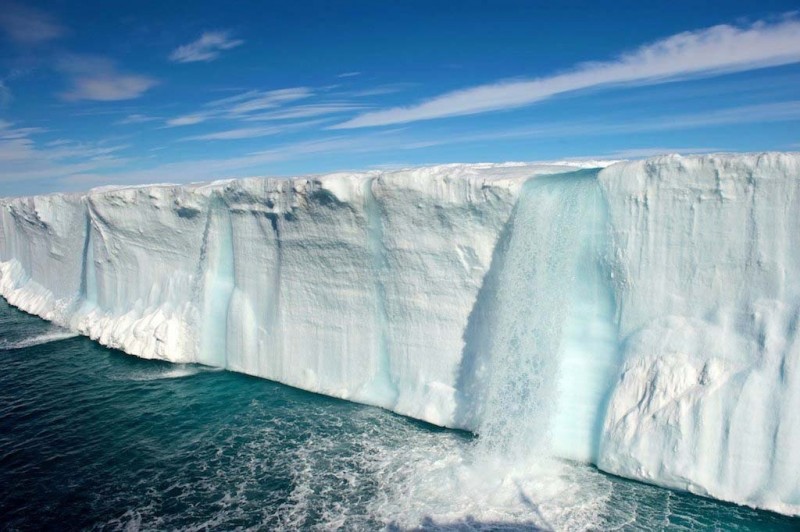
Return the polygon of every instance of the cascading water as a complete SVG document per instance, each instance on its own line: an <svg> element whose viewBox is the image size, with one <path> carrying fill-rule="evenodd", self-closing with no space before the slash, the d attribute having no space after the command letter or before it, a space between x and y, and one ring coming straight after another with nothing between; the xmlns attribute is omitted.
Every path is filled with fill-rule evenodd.
<svg viewBox="0 0 800 532"><path fill-rule="evenodd" d="M511 523L529 529L597 529L617 520L604 515L606 502L612 494L611 484L593 470L547 457L573 457L586 460L595 453L609 385L618 370L614 297L605 253L608 234L606 202L596 180L597 171L581 171L572 173L531 178L525 185L498 245L465 336L466 375L459 376L463 395L481 406L478 412L460 412L467 419L475 415L478 437L471 446L429 450L425 459L395 466L404 480L392 483L403 488L391 491L390 513L414 500L415 512L403 516L410 524L428 515L444 523L463 513L484 515L488 522ZM494 529L492 525L476 525L474 529Z"/></svg>
<svg viewBox="0 0 800 532"><path fill-rule="evenodd" d="M198 361L212 366L227 367L227 324L231 297L235 286L234 275L234 259L232 229L229 211L221 198L213 198L206 223L202 255L202 269L204 321L200 330L202 331L201 348Z"/></svg>
<svg viewBox="0 0 800 532"><path fill-rule="evenodd" d="M613 320L614 304L601 243L607 236L605 203L596 180L597 171L589 170L532 179L524 186L511 220L510 237L504 245L495 298L488 326L490 355L482 378L483 397L478 430L481 442L479 447L485 454L520 463L546 452L551 445L571 446L575 455L592 454L595 445L593 434L601 408L594 404L594 412L576 412L586 408L580 394L604 397L616 355ZM563 363L579 365L594 366L595 371L581 375L574 381L559 379ZM584 439L577 442L551 442L554 425L559 436ZM563 427L562 418L573 420L582 427ZM573 410L560 416L563 409Z"/></svg>

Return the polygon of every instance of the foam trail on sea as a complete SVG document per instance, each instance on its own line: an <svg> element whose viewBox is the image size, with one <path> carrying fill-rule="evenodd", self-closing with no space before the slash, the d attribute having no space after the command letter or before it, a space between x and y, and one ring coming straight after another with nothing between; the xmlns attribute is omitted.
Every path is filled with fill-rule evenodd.
<svg viewBox="0 0 800 532"><path fill-rule="evenodd" d="M27 348L46 344L76 337L78 334L72 331L62 329L58 329L29 337L18 341L12 341L0 340L0 350L14 350Z"/></svg>
<svg viewBox="0 0 800 532"><path fill-rule="evenodd" d="M172 367L166 369L162 368L151 371L141 371L125 375L119 378L122 380L141 381L148 381L166 379L172 379L190 377L206 371L213 371L214 369L196 365L177 364Z"/></svg>

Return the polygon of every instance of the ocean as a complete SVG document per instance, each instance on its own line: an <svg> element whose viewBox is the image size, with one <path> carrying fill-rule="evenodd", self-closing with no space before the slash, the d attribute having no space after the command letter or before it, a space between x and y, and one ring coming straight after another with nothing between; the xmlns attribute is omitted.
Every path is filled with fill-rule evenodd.
<svg viewBox="0 0 800 532"><path fill-rule="evenodd" d="M317 395L249 376L193 365L178 365L136 358L100 345L21 312L0 301L0 530L230 530L234 529L307 530L429 529L434 530L710 530L799 530L800 520L616 478L589 466L549 459L537 452L523 463L490 454L471 433L443 429L375 408Z"/></svg>

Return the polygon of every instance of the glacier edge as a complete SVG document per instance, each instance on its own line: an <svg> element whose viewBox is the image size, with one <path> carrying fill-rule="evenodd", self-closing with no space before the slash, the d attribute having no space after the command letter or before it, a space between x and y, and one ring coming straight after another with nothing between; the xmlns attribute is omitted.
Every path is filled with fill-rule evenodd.
<svg viewBox="0 0 800 532"><path fill-rule="evenodd" d="M590 462L618 475L788 514L800 514L800 341L796 338L800 312L800 155L771 153L754 155L670 156L616 164L585 174L575 165L450 165L392 172L373 172L290 179L246 179L185 186L162 185L0 200L0 293L15 306L137 356L223 367L325 394L383 407L440 425L476 430L488 439L511 429L520 437L543 422L549 427L546 445L554 456ZM525 453L524 442L498 437L496 447ZM535 408L515 410L512 404L533 398Z"/></svg>

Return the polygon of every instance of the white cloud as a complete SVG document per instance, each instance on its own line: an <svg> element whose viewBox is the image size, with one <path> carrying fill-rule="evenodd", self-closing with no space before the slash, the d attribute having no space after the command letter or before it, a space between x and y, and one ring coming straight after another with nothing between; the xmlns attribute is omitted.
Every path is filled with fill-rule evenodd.
<svg viewBox="0 0 800 532"><path fill-rule="evenodd" d="M181 140L231 140L260 137L277 134L284 130L279 127L252 127L250 128L240 128L222 131L201 135L187 137Z"/></svg>
<svg viewBox="0 0 800 532"><path fill-rule="evenodd" d="M4 80L0 80L0 108L4 107L8 105L12 99L12 95L11 91L6 84Z"/></svg>
<svg viewBox="0 0 800 532"><path fill-rule="evenodd" d="M339 78L346 78L355 77L361 75L361 72L355 71L351 72L348 72L342 73L337 76Z"/></svg>
<svg viewBox="0 0 800 532"><path fill-rule="evenodd" d="M238 177L251 172L263 172L272 163L306 157L316 154L350 152L371 152L386 146L380 135L371 135L367 137L339 137L285 144L278 147L223 159L215 158L200 159L165 163L147 169L98 174L89 172L69 176L64 182L75 188L86 188L91 186L117 184L135 184L159 182L167 174L173 182L191 182Z"/></svg>
<svg viewBox="0 0 800 532"><path fill-rule="evenodd" d="M127 159L115 157L115 153L127 147L102 142L84 143L61 139L42 144L35 141L34 136L45 131L40 128L15 127L12 123L0 120L0 161L2 168L0 175L0 184L25 182L29 183L29 187L46 187L45 192L51 192L53 182L75 174L105 170L121 164ZM6 191L0 188L0 196L8 195Z"/></svg>
<svg viewBox="0 0 800 532"><path fill-rule="evenodd" d="M349 103L326 103L324 104L315 104L299 105L271 112L248 116L245 120L250 121L267 121L314 117L362 110L366 108L366 106Z"/></svg>
<svg viewBox="0 0 800 532"><path fill-rule="evenodd" d="M44 128L30 127L23 128L15 127L13 123L4 120L0 120L0 141L7 140L14 140L28 137L31 135L44 132Z"/></svg>
<svg viewBox="0 0 800 532"><path fill-rule="evenodd" d="M398 149L419 149L445 145L500 141L510 139L544 139L585 137L615 135L628 135L638 133L677 130L686 130L735 124L783 122L800 120L800 101L791 101L733 107L695 113L651 116L639 121L611 122L595 122L586 120L577 122L554 122L525 127L511 128L457 135L436 135L427 139L419 137L398 147ZM591 158L598 156L586 155Z"/></svg>
<svg viewBox="0 0 800 532"><path fill-rule="evenodd" d="M323 120L312 120L308 121L272 126L239 128L182 138L181 140L199 140L203 141L212 140L235 140L249 138L254 138L275 135L305 128L320 124Z"/></svg>
<svg viewBox="0 0 800 532"><path fill-rule="evenodd" d="M628 52L611 61L580 64L568 72L530 80L497 82L447 93L415 105L387 109L365 113L331 128L342 129L397 124L446 117L468 115L529 105L556 95L586 89L625 84L645 85L673 81L677 79L735 72L800 62L800 20L794 17L787 17L775 23L758 22L746 27L722 25L700 30L681 33Z"/></svg>
<svg viewBox="0 0 800 532"><path fill-rule="evenodd" d="M233 115L242 115L253 112L276 108L286 103L306 98L312 95L312 91L304 87L299 87L295 88L283 89L262 92L254 91L249 98L246 98L231 106L227 110L228 114Z"/></svg>
<svg viewBox="0 0 800 532"><path fill-rule="evenodd" d="M154 80L146 76L110 74L73 79L73 88L68 92L63 94L64 99L71 100L117 101L136 98L156 84Z"/></svg>
<svg viewBox="0 0 800 532"><path fill-rule="evenodd" d="M203 110L198 112L173 118L166 121L168 127L184 126L197 124L210 119L218 118L237 119L247 117L250 113L279 108L287 103L298 100L307 98L313 95L312 90L306 87L296 87L267 91L260 91L252 90L236 95L208 102L203 106Z"/></svg>
<svg viewBox="0 0 800 532"><path fill-rule="evenodd" d="M238 39L231 39L229 31L211 31L209 32L204 32L199 39L188 44L180 46L173 51L169 57L170 60L183 63L192 62L207 62L218 58L222 51L231 49L241 45L245 41Z"/></svg>
<svg viewBox="0 0 800 532"><path fill-rule="evenodd" d="M401 92L410 88L416 85L415 83L395 83L389 84L379 85L371 88L367 88L359 90L346 91L339 94L354 97L368 97L386 95Z"/></svg>
<svg viewBox="0 0 800 532"><path fill-rule="evenodd" d="M166 125L169 127L174 127L192 125L200 123L206 121L209 117L208 115L198 114L192 115L185 115L166 120Z"/></svg>
<svg viewBox="0 0 800 532"><path fill-rule="evenodd" d="M19 44L28 45L38 44L55 39L63 35L66 31L50 15L35 8L18 4L14 2L3 2L0 8L0 28L7 34L8 38Z"/></svg>
<svg viewBox="0 0 800 532"><path fill-rule="evenodd" d="M116 122L116 124L121 125L138 124L150 122L162 120L160 117L156 117L139 114L131 114L126 117Z"/></svg>
<svg viewBox="0 0 800 532"><path fill-rule="evenodd" d="M123 73L118 70L112 60L103 57L89 55L67 54L60 57L57 63L57 68L69 76L71 88L60 96L67 100L117 101L136 98L159 83L156 80L147 76Z"/></svg>
<svg viewBox="0 0 800 532"><path fill-rule="evenodd" d="M128 145L110 145L100 142L79 142L63 139L55 143L47 143L43 152L47 158L52 160L83 159L97 160L99 158L107 159L112 154L129 147Z"/></svg>
<svg viewBox="0 0 800 532"><path fill-rule="evenodd" d="M36 144L32 138L43 129L18 127L0 120L0 196L7 194L2 188L5 183L25 181L27 190L50 191L56 188L78 188L115 183L130 184L161 181L166 174L174 181L183 182L233 177L274 171L275 163L283 161L325 161L327 154L336 154L327 164L333 164L342 154L383 153L395 158L398 153L442 145L465 145L511 139L564 138L609 135L629 135L641 132L686 129L763 122L800 121L800 100L719 109L690 114L672 114L646 117L634 122L629 121L600 123L595 121L558 122L522 128L447 135L431 134L426 138L413 135L408 128L390 128L377 131L359 131L344 135L294 143L286 143L263 150L221 158L206 158L161 163L145 169L130 170L130 161L116 155L126 146L116 146L108 142L80 143L59 139L43 144ZM694 147L668 148L640 148L599 155L585 155L581 158L621 158L637 157L666 152L708 152L718 148ZM282 133L274 128L242 128L212 133L217 140ZM14 185L13 191L20 191L20 185Z"/></svg>
<svg viewBox="0 0 800 532"><path fill-rule="evenodd" d="M743 106L685 115L658 116L632 123L593 123L589 122L553 123L536 127L447 136L437 135L428 140L406 135L407 128L387 129L377 132L364 132L285 144L268 149L225 158L211 158L169 162L144 169L97 173L75 173L65 180L73 187L82 188L113 183L126 184L157 182L167 175L176 182L198 181L236 177L274 171L272 166L275 162L308 160L310 155L321 161L325 154L351 154L383 152L395 155L401 150L413 150L442 145L454 145L514 138L536 138L571 137L641 132L759 122L800 120L800 100L760 105ZM711 147L656 147L632 149L596 155L585 155L579 158L634 158L669 152L694 153L718 151Z"/></svg>
<svg viewBox="0 0 800 532"><path fill-rule="evenodd" d="M800 120L800 100L751 105L715 110L692 114L664 117L649 128L653 130L678 130L741 123L772 122L778 122Z"/></svg>

